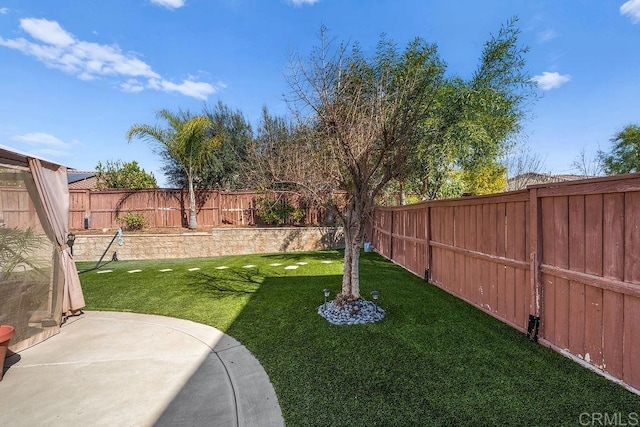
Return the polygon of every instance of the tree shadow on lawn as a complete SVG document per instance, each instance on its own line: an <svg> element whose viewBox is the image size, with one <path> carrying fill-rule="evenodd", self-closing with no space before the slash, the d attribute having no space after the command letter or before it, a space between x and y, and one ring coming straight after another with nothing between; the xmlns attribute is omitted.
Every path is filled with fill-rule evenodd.
<svg viewBox="0 0 640 427"><path fill-rule="evenodd" d="M261 284L264 276L258 271L239 268L231 268L214 272L196 272L194 279L188 283L200 292L207 294L217 294L221 293L236 294L251 294L255 293Z"/></svg>
<svg viewBox="0 0 640 427"><path fill-rule="evenodd" d="M274 385L287 425L541 425L578 424L581 413L621 412L626 416L640 407L639 397L547 348L532 343L521 333L375 255L366 253L362 261L362 294L367 296L374 286L381 294L380 304L388 313L384 321L368 325L332 326L316 312L323 302L322 288L340 287L341 275L313 276L266 277L227 331L246 346L261 362Z"/></svg>
<svg viewBox="0 0 640 427"><path fill-rule="evenodd" d="M343 251L325 251L323 252L301 252L281 254L269 254L259 256L266 263L278 263L277 266L264 265L251 267L229 267L222 269L216 269L208 271L197 271L194 275L194 279L190 281L190 286L206 294L250 294L255 293L267 277L279 277L288 276L285 266L303 262L314 263L319 263L323 261L329 261L333 263L341 262L343 258ZM305 271L299 270L289 273L295 277L300 277L304 276ZM340 284L342 280L337 280L336 283ZM316 264L313 269L318 269Z"/></svg>
<svg viewBox="0 0 640 427"><path fill-rule="evenodd" d="M260 256L266 260L278 261L283 260L294 262L309 261L329 261L336 262L344 260L344 249L335 249L337 250L332 250L313 252L288 252L265 254Z"/></svg>

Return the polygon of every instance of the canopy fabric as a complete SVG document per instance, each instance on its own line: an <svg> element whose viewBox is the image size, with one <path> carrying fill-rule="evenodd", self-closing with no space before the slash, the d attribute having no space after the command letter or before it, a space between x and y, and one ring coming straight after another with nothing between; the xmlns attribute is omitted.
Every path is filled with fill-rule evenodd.
<svg viewBox="0 0 640 427"><path fill-rule="evenodd" d="M69 230L69 197L66 167L62 166L55 168L45 167L40 159L28 157L28 160L33 179L38 190L39 197L45 211L50 227L45 227L46 232L52 232L53 236L48 237L56 241L60 250L56 252L60 258L61 265L64 272L64 280L62 310L65 314L79 310L85 306L85 302L77 270L72 258L71 252L66 243Z"/></svg>

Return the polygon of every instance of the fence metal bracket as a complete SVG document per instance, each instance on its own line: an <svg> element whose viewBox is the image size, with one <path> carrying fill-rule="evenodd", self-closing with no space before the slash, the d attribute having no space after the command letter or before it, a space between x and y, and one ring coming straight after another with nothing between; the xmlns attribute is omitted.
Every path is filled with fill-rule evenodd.
<svg viewBox="0 0 640 427"><path fill-rule="evenodd" d="M424 278L426 281L430 281L430 270L431 269L427 268L425 269Z"/></svg>
<svg viewBox="0 0 640 427"><path fill-rule="evenodd" d="M540 318L539 316L529 315L529 318L527 332L527 338L534 342L538 343L538 335L540 322Z"/></svg>

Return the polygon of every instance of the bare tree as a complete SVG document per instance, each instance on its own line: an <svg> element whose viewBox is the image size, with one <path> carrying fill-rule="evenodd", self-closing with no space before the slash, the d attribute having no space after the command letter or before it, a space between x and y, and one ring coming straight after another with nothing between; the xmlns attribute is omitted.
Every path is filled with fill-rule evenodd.
<svg viewBox="0 0 640 427"><path fill-rule="evenodd" d="M573 171L577 174L586 178L590 178L603 175L604 173L603 157L596 154L593 158L588 156L584 147L583 147L578 155L571 164ZM598 149L598 153L600 153L601 149Z"/></svg>
<svg viewBox="0 0 640 427"><path fill-rule="evenodd" d="M544 174L545 161L540 155L531 152L530 147L521 142L512 146L508 151L503 158L503 163L507 170L508 179L507 186L507 191L513 191L525 189L528 186L539 182L542 176L551 174Z"/></svg>
<svg viewBox="0 0 640 427"><path fill-rule="evenodd" d="M422 136L420 124L428 114L435 94L442 81L444 66L437 55L435 46L416 39L400 54L395 46L383 37L372 60L365 58L358 46L336 45L328 40L326 28L320 30L320 46L313 50L307 63L293 56L288 81L291 91L288 100L296 121L295 125L270 117L266 111L249 164L265 185L301 190L306 196L330 209L344 228L345 244L345 265L339 302L360 299L358 262L367 224L370 219L376 197L392 179L401 177L405 172L409 157ZM336 196L336 190L343 190L343 196Z"/></svg>

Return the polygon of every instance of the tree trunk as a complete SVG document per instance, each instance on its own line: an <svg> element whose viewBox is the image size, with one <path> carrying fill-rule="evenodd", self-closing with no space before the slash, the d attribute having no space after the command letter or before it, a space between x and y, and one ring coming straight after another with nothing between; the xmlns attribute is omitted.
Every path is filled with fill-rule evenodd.
<svg viewBox="0 0 640 427"><path fill-rule="evenodd" d="M197 229L196 208L196 202L192 176L189 173L188 177L189 191L189 216L188 229Z"/></svg>
<svg viewBox="0 0 640 427"><path fill-rule="evenodd" d="M344 273L343 272L342 292L341 294L343 299L360 299L359 284L359 265L360 249L362 245L364 227L363 226L363 217L360 209L350 207L349 211L345 216L344 232L345 238Z"/></svg>

